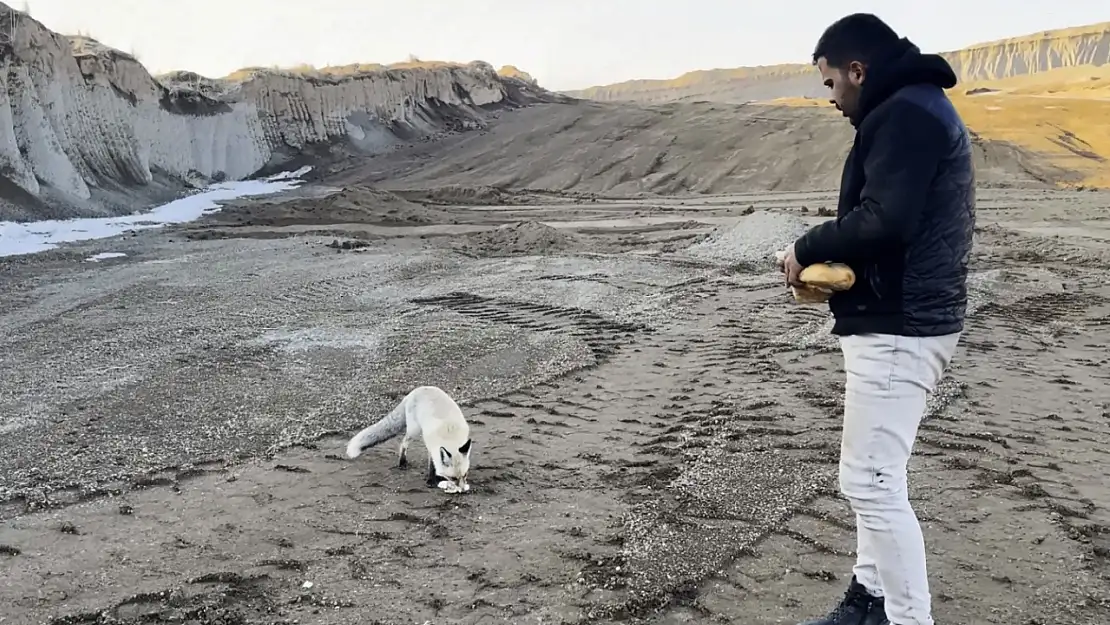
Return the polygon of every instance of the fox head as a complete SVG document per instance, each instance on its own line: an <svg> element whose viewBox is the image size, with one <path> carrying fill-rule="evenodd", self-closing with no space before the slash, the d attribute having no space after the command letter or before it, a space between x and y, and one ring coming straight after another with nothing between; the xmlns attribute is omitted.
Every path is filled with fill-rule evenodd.
<svg viewBox="0 0 1110 625"><path fill-rule="evenodd" d="M450 450L442 446L438 449L439 465L436 470L439 476L452 480L460 487L465 486L470 464L470 453L473 442L468 438L457 450Z"/></svg>

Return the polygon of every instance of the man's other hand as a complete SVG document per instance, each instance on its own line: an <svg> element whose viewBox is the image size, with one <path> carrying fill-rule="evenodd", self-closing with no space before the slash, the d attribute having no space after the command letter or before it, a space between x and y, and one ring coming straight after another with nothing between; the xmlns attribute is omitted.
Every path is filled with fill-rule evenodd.
<svg viewBox="0 0 1110 625"><path fill-rule="evenodd" d="M786 250L781 263L781 269L785 275L787 284L791 286L800 287L804 286L799 277L801 272L804 268L796 261L793 245Z"/></svg>

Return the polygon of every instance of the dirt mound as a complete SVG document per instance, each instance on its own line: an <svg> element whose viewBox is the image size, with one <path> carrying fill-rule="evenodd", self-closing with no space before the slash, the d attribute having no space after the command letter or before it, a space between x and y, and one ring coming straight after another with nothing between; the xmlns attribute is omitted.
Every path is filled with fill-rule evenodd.
<svg viewBox="0 0 1110 625"><path fill-rule="evenodd" d="M484 185L472 186L457 184L443 186L417 190L398 191L397 194L408 199L427 203L449 205L500 205L514 203L518 195L496 187Z"/></svg>
<svg viewBox="0 0 1110 625"><path fill-rule="evenodd" d="M465 235L455 246L455 249L468 255L484 257L538 255L582 250L587 245L582 237L535 221L522 221L517 223L507 224L493 230Z"/></svg>
<svg viewBox="0 0 1110 625"><path fill-rule="evenodd" d="M446 211L421 205L410 201L390 192L365 186L354 186L323 197L301 198L263 203L253 202L231 202L221 211L210 216L209 221L247 225L276 226L356 223L382 225L415 225L433 223L449 223L453 220Z"/></svg>

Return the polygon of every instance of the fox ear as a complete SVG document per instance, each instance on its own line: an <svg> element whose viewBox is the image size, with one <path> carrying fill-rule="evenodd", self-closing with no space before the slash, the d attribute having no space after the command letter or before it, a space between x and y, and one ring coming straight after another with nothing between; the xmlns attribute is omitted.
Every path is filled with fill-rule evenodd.
<svg viewBox="0 0 1110 625"><path fill-rule="evenodd" d="M452 456L451 453L441 446L439 449L441 461L444 465L449 464Z"/></svg>
<svg viewBox="0 0 1110 625"><path fill-rule="evenodd" d="M468 439L463 445L459 447L459 452L465 455L469 454L472 443L472 439Z"/></svg>

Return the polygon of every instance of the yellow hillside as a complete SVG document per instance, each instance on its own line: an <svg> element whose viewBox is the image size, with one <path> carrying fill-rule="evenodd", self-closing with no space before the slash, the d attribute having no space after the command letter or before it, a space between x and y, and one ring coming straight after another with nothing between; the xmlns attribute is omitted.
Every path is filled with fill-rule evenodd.
<svg viewBox="0 0 1110 625"><path fill-rule="evenodd" d="M1007 141L1043 155L1055 165L1080 173L1086 186L1110 187L1110 67L1077 66L999 80L967 83L954 90L953 99L969 127L986 139Z"/></svg>
<svg viewBox="0 0 1110 625"><path fill-rule="evenodd" d="M960 84L960 91L966 91L981 89L989 89L1010 94L1075 97L1110 98L1110 65L1096 66L1082 65L1073 67L1060 68L1049 71L998 80L984 80Z"/></svg>
<svg viewBox="0 0 1110 625"><path fill-rule="evenodd" d="M1040 96L1004 95L983 95L955 98L955 102L969 127L985 139L1006 141L1040 154L1052 164L1082 174L1082 186L1110 187L1110 101L1087 98L1048 98Z"/></svg>
<svg viewBox="0 0 1110 625"><path fill-rule="evenodd" d="M1076 172L1083 178L1079 185L1110 188L1110 66L1097 67L1080 66L997 80L964 83L951 92L952 99L970 129L985 139L1008 142L1040 154L1054 165ZM825 100L806 98L780 98L773 103L791 106L829 106Z"/></svg>

